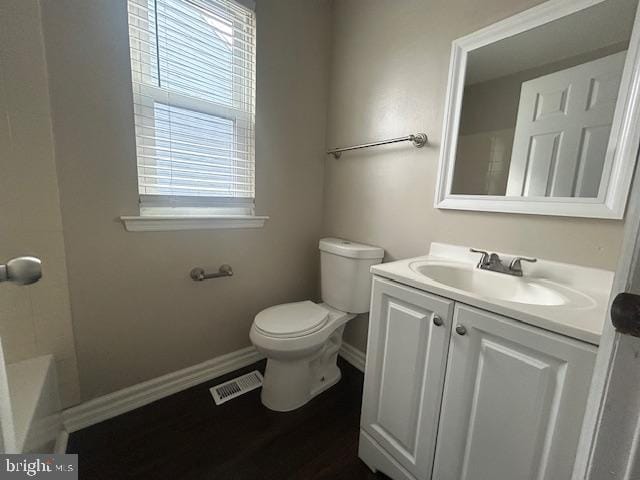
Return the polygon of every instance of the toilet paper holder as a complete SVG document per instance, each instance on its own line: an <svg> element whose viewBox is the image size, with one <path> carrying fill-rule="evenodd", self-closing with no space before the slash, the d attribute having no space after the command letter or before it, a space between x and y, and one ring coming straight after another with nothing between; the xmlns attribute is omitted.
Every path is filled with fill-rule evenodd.
<svg viewBox="0 0 640 480"><path fill-rule="evenodd" d="M200 282L209 279L215 278L228 277L233 276L233 271L231 266L227 264L222 264L219 268L217 272L211 273L206 273L204 269L200 267L196 267L191 270L190 275L192 280Z"/></svg>

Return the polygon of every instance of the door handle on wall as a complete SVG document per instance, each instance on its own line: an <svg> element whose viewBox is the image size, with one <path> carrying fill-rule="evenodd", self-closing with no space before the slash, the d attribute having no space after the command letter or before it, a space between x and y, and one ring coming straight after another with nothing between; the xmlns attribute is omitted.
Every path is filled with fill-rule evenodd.
<svg viewBox="0 0 640 480"><path fill-rule="evenodd" d="M39 258L28 256L23 256L11 259L5 264L0 266L0 282L11 282L20 285L27 285L35 283L42 277L42 273L41 262Z"/></svg>

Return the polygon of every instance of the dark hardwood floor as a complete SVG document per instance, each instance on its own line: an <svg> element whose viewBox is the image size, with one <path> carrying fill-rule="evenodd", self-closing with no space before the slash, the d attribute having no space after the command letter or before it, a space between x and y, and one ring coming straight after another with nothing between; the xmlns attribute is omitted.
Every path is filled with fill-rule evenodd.
<svg viewBox="0 0 640 480"><path fill-rule="evenodd" d="M340 479L351 480L388 478L380 474L374 475L357 456L357 448L363 377L362 373L340 359L343 378L339 383L298 410L287 413L272 412L261 405L258 389L219 406L215 404L207 388L255 369L264 370L265 361L178 393L131 412L74 433L70 437L67 452L79 454L79 473L82 480L161 479L219 479L223 480L286 479Z"/></svg>

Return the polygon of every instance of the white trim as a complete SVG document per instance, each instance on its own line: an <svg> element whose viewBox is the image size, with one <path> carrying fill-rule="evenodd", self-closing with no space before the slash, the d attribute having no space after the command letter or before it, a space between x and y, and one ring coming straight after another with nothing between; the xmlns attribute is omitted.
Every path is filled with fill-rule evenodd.
<svg viewBox="0 0 640 480"><path fill-rule="evenodd" d="M640 425L638 414L640 393L639 373L637 366L637 353L640 349L640 339L619 333L613 327L608 309L600 342L578 449L572 480L601 480L603 472L613 472L606 478L631 480L638 477L632 469L638 464ZM640 177L636 176L632 184L624 235L610 297L609 304L621 292L637 292L640 285L640 193ZM636 16L637 26L640 16Z"/></svg>
<svg viewBox="0 0 640 480"><path fill-rule="evenodd" d="M161 215L155 215L151 216L121 216L120 218L126 230L131 232L152 231L204 230L205 229L235 229L262 228L269 217L265 216L233 215L203 215L197 216Z"/></svg>
<svg viewBox="0 0 640 480"><path fill-rule="evenodd" d="M364 373L366 361L366 354L349 343L343 342L339 351L340 356L354 367Z"/></svg>
<svg viewBox="0 0 640 480"><path fill-rule="evenodd" d="M640 131L635 127L640 119L640 30L637 17L631 37L623 74L607 153L610 172L598 199L528 199L475 195L458 195L450 194L452 184L467 59L469 52L497 41L510 37L600 3L605 0L551 0L454 41L452 45L443 127L442 147L439 161L434 208L448 209L597 218L623 219L640 139Z"/></svg>
<svg viewBox="0 0 640 480"><path fill-rule="evenodd" d="M69 433L63 429L59 433L56 440L53 452L55 454L64 454L66 453L69 436Z"/></svg>
<svg viewBox="0 0 640 480"><path fill-rule="evenodd" d="M183 390L252 364L264 358L255 348L251 346L236 351L169 374L158 377L153 379L86 402L63 411L63 420L66 430L71 433L138 408Z"/></svg>

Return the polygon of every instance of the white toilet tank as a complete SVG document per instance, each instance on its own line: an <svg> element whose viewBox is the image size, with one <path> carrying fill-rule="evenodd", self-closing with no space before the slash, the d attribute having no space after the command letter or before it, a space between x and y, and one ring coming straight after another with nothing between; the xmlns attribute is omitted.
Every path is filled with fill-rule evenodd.
<svg viewBox="0 0 640 480"><path fill-rule="evenodd" d="M364 313L369 311L371 287L371 280L370 267L381 262L385 251L379 247L361 244L337 238L325 238L320 240L319 247L321 254L321 290L322 300L330 306L341 311L351 313Z"/></svg>

